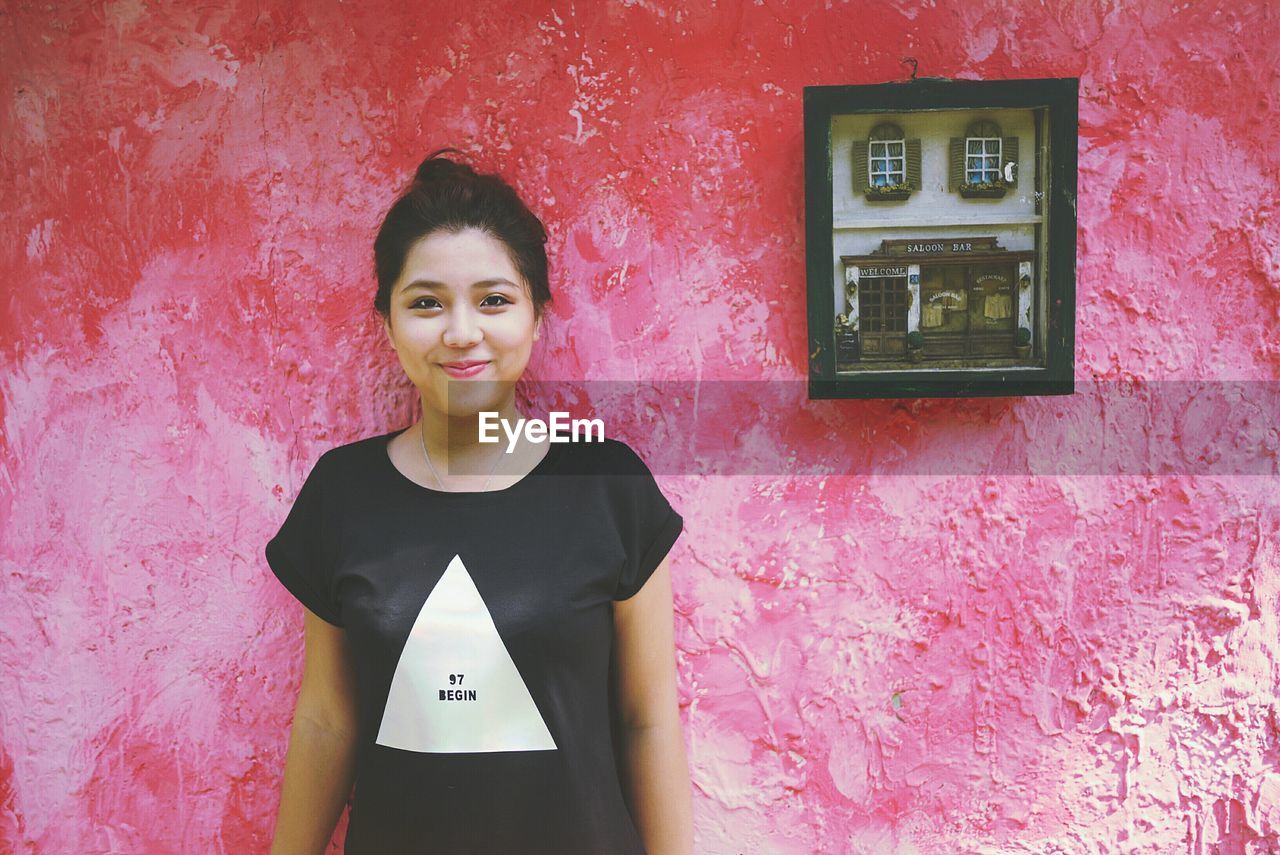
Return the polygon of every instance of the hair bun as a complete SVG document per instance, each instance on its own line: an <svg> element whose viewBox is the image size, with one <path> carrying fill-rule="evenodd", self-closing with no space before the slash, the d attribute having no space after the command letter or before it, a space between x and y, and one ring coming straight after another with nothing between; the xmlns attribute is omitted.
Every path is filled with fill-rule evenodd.
<svg viewBox="0 0 1280 855"><path fill-rule="evenodd" d="M435 150L425 158L419 166L415 174L415 182L427 183L439 178L454 176L476 176L473 168L466 164L462 164L441 155L446 152L453 152L464 157L465 153L455 148L448 147Z"/></svg>

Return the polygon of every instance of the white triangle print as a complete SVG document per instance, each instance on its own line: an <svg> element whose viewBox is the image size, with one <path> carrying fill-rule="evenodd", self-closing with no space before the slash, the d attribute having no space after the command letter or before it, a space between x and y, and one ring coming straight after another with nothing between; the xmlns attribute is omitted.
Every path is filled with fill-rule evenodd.
<svg viewBox="0 0 1280 855"><path fill-rule="evenodd" d="M496 629L491 616L460 556L456 554L421 608L402 651L392 681L376 744L411 751L441 753L552 750L557 747L521 676Z"/></svg>

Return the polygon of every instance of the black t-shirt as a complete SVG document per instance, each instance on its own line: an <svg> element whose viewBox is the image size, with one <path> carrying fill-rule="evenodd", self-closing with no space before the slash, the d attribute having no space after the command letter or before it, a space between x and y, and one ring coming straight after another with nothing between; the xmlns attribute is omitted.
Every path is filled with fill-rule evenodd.
<svg viewBox="0 0 1280 855"><path fill-rule="evenodd" d="M283 585L313 613L346 630L354 654L360 721L354 797L344 850L350 855L413 853L644 855L643 844L624 801L618 769L618 723L612 666L613 602L639 591L682 532L683 519L666 500L643 461L622 441L553 443L535 468L509 488L482 492L449 492L423 487L399 472L387 453L395 431L329 449L314 464L281 528L266 546L266 560Z"/></svg>

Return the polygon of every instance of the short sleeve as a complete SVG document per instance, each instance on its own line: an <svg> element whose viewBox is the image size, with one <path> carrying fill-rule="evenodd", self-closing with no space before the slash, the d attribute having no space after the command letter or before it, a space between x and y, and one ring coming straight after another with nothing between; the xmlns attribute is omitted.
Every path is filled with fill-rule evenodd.
<svg viewBox="0 0 1280 855"><path fill-rule="evenodd" d="M323 517L325 506L325 458L323 454L310 471L279 530L265 546L265 556L269 566L282 585L308 609L329 623L342 627L338 608L332 597L329 582L331 575L326 556Z"/></svg>
<svg viewBox="0 0 1280 855"><path fill-rule="evenodd" d="M637 454L623 443L618 442L620 459L617 472L619 501L616 509L618 526L626 555L620 571L613 600L626 600L638 593L666 556L683 530L683 518L670 504L659 488L648 468Z"/></svg>

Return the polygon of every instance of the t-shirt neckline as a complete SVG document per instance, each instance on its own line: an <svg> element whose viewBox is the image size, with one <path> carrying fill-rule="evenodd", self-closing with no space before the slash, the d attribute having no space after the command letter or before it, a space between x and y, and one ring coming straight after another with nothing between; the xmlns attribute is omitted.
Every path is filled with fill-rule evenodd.
<svg viewBox="0 0 1280 855"><path fill-rule="evenodd" d="M411 429L411 426L382 435L375 444L376 452L391 476L408 490L424 497L449 502L470 502L490 500L523 493L536 483L534 476L549 474L558 463L563 451L563 442L551 442L548 451L533 468L514 483L503 488L490 490L454 491L441 490L421 485L400 471L391 458L389 444L395 437Z"/></svg>

